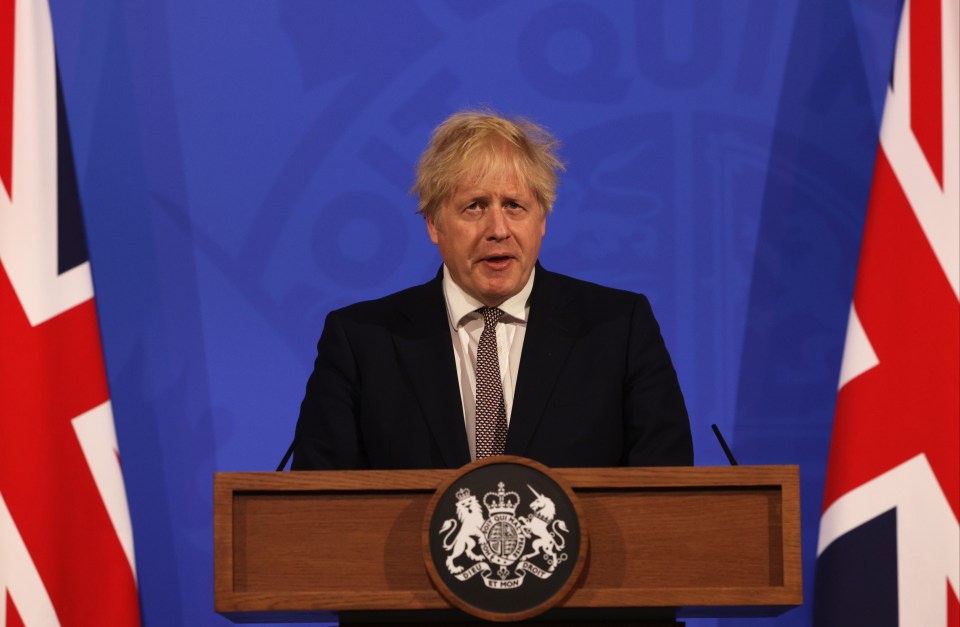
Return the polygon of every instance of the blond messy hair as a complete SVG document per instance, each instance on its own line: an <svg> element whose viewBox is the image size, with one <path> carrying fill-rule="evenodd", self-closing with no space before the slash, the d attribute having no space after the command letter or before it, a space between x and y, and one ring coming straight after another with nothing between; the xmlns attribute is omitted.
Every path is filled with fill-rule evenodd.
<svg viewBox="0 0 960 627"><path fill-rule="evenodd" d="M560 142L545 129L531 121L519 118L510 119L486 110L465 110L453 114L437 126L416 167L416 182L410 192L418 196L418 214L437 219L442 205L469 176L481 181L491 174L506 171L517 173L535 195L544 215L551 211L555 199L559 172L566 169L555 153Z"/></svg>

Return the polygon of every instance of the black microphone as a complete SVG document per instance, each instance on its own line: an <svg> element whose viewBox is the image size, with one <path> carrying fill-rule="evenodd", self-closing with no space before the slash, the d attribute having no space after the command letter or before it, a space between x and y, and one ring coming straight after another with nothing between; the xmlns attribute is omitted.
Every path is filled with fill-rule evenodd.
<svg viewBox="0 0 960 627"><path fill-rule="evenodd" d="M711 427L723 450L731 466L739 465L732 453L721 433L717 425L714 422Z"/></svg>
<svg viewBox="0 0 960 627"><path fill-rule="evenodd" d="M283 471L288 461L292 455L294 450L297 439L296 434L276 470L278 472Z"/></svg>

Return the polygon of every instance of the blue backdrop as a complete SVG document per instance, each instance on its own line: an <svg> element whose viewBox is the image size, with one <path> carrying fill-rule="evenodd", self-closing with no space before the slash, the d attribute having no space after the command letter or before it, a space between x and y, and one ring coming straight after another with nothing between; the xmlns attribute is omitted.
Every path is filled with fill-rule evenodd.
<svg viewBox="0 0 960 627"><path fill-rule="evenodd" d="M718 422L743 464L789 463L801 465L806 605L779 618L753 624L808 625L814 550L835 391L883 100L892 60L899 0L559 2L204 0L50 0L84 208L109 378L134 529L143 617L147 627L225 625L212 609L212 476L215 471L272 470L289 442L324 316L331 308L394 291L432 277L440 261L409 196L412 168L434 125L457 107L483 105L537 119L561 137L567 167L540 258L547 268L649 295L673 356L689 406L699 466L726 463L708 427Z"/></svg>

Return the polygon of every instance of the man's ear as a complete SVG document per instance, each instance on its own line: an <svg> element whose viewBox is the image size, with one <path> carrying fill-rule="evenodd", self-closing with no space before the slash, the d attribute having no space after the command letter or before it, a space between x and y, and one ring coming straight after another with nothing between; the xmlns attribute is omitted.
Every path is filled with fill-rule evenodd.
<svg viewBox="0 0 960 627"><path fill-rule="evenodd" d="M425 220L429 236L434 245L439 243L439 235L440 231L438 222L434 215L425 216Z"/></svg>

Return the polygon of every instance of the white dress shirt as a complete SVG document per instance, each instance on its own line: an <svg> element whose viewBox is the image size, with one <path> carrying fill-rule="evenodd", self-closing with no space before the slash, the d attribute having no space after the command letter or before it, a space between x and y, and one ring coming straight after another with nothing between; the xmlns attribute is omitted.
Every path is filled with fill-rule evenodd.
<svg viewBox="0 0 960 627"><path fill-rule="evenodd" d="M443 286L460 388L464 419L471 459L476 459L476 436L475 432L476 410L476 366L478 342L484 326L483 316L477 311L485 305L463 291L453 280L446 266L443 267ZM508 427L510 422L516 384L529 310L529 296L532 291L535 269L520 292L507 300L498 307L504 314L497 325L497 349Z"/></svg>

